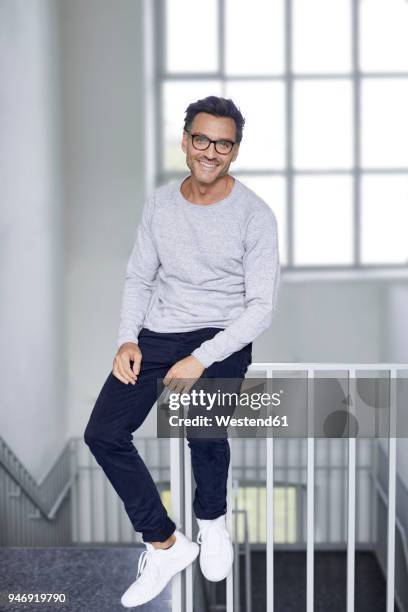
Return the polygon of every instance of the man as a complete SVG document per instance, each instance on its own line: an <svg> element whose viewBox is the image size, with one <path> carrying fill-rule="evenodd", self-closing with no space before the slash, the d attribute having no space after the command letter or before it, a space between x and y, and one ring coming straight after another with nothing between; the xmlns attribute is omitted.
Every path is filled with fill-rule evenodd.
<svg viewBox="0 0 408 612"><path fill-rule="evenodd" d="M190 174L175 183L159 187L145 204L134 247L127 266L121 313L118 347L113 366L96 402L84 435L86 442L122 500L135 530L142 533L146 548L140 559L137 578L122 596L121 602L126 607L141 605L159 594L173 576L186 567L200 554L200 568L208 580L219 581L229 574L233 561L233 550L225 522L226 504L226 487L230 457L228 438L188 438L196 487L193 506L198 523L200 548L179 531L166 512L152 478L132 442L132 433L140 427L158 397L157 380L161 378L168 389L178 392L189 389L200 377L242 380L251 361L252 341L269 327L276 305L280 274L276 217L268 205L229 173L230 164L237 158L245 119L231 100L210 96L187 106L182 144Z"/></svg>

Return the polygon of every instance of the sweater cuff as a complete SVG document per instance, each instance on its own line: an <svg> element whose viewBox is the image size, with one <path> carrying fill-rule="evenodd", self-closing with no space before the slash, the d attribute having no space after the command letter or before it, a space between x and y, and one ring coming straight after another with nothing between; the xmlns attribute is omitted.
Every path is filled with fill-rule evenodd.
<svg viewBox="0 0 408 612"><path fill-rule="evenodd" d="M123 344L129 342L137 344L140 344L138 343L138 339L135 335L129 334L128 335L122 336L118 338L117 343L117 348L119 349L122 345Z"/></svg>
<svg viewBox="0 0 408 612"><path fill-rule="evenodd" d="M213 358L213 357L206 349L201 346L200 346L191 353L196 359L200 361L204 368L208 368L213 363L217 360Z"/></svg>

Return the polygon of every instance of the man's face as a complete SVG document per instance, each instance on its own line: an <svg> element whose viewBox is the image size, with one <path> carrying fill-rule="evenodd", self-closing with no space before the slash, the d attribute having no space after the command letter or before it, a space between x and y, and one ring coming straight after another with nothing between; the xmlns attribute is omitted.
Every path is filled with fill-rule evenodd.
<svg viewBox="0 0 408 612"><path fill-rule="evenodd" d="M193 146L191 135L198 134L206 136L211 140L227 140L235 142L236 138L236 128L234 120L228 117L218 117L205 113L198 113L194 118L189 133L183 132L182 149L186 156L186 161L187 165L195 179L200 183L213 184L218 178L227 174L231 163L238 156L239 145L235 144L230 153L226 154L217 153L214 142L205 150L198 150Z"/></svg>

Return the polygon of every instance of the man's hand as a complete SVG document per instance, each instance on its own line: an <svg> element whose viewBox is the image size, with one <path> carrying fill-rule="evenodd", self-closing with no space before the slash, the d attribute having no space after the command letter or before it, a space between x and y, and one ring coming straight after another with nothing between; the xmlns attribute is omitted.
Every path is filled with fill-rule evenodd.
<svg viewBox="0 0 408 612"><path fill-rule="evenodd" d="M122 382L126 384L130 383L134 385L137 379L137 376L140 371L140 365L142 358L142 354L137 343L128 342L121 345L116 354L113 363L113 367L112 374ZM133 370L130 366L130 361L134 361Z"/></svg>
<svg viewBox="0 0 408 612"><path fill-rule="evenodd" d="M200 377L205 369L201 362L192 355L190 355L175 363L167 372L163 382L168 388L170 390L180 393L184 392L188 393L193 385Z"/></svg>

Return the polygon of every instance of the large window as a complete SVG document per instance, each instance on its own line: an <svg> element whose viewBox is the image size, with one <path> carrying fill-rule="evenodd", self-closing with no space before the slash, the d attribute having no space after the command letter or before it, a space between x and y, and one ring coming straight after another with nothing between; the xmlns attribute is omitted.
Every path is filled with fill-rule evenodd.
<svg viewBox="0 0 408 612"><path fill-rule="evenodd" d="M408 2L403 0L233 0L160 0L155 3L156 80L157 122L158 127L156 171L157 183L169 181L186 173L185 159L180 147L185 108L190 102L211 94L232 97L247 120L239 156L230 171L261 196L275 212L279 226L281 264L285 269L384 268L408 267L408 253Z"/></svg>

